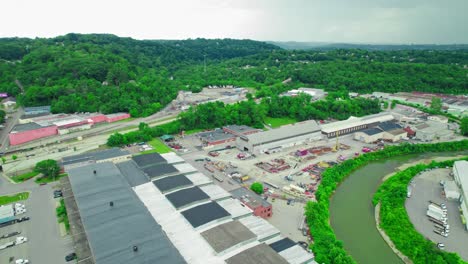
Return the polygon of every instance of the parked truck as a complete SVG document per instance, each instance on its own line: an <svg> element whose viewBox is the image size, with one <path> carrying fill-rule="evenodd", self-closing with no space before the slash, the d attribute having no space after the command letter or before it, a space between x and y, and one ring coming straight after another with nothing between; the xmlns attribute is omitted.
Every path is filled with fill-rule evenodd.
<svg viewBox="0 0 468 264"><path fill-rule="evenodd" d="M19 236L21 237L16 237L15 244L16 245L22 244L28 241L29 240L25 237Z"/></svg>
<svg viewBox="0 0 468 264"><path fill-rule="evenodd" d="M429 220L434 223L444 226L447 225L447 221L438 220L432 217L429 217Z"/></svg>
<svg viewBox="0 0 468 264"><path fill-rule="evenodd" d="M427 210L426 215L427 213L427 216L431 217L437 220L444 222L446 222L447 218L444 216L440 214L434 212L430 210Z"/></svg>
<svg viewBox="0 0 468 264"><path fill-rule="evenodd" d="M445 215L447 215L447 210L445 210L431 203L430 205L429 203L428 209L440 214Z"/></svg>
<svg viewBox="0 0 468 264"><path fill-rule="evenodd" d="M434 230L434 233L438 234L444 237L448 237L448 233L439 231L438 230Z"/></svg>
<svg viewBox="0 0 468 264"><path fill-rule="evenodd" d="M445 209L446 210L447 208L445 204L446 203L440 203L440 204L433 201L429 200L429 203L441 208L441 209Z"/></svg>
<svg viewBox="0 0 468 264"><path fill-rule="evenodd" d="M13 242L10 242L0 245L0 250L2 250L13 246L16 244Z"/></svg>

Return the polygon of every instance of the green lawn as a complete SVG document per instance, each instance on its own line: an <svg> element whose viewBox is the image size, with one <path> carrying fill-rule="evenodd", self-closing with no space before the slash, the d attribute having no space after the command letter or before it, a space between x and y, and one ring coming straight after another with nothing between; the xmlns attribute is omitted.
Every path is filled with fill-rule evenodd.
<svg viewBox="0 0 468 264"><path fill-rule="evenodd" d="M16 202L19 201L28 199L29 195L29 192L21 192L23 193L18 193L14 195L10 196L0 196L0 205L3 205Z"/></svg>
<svg viewBox="0 0 468 264"><path fill-rule="evenodd" d="M142 154L155 153L160 153L160 154L172 152L172 149L163 143L160 139L156 138L148 142L148 146L149 145L153 147L153 150L150 150L142 152Z"/></svg>
<svg viewBox="0 0 468 264"><path fill-rule="evenodd" d="M42 183L48 183L56 181L58 181L60 178L68 176L68 174L66 173L62 173L64 174L59 174L57 177L53 178L43 178L45 177L38 178L34 181L39 184Z"/></svg>
<svg viewBox="0 0 468 264"><path fill-rule="evenodd" d="M33 171L31 172L30 172L15 176L11 177L12 180L17 183L25 181L30 179L38 175L40 173Z"/></svg>
<svg viewBox="0 0 468 264"><path fill-rule="evenodd" d="M60 204L56 209L56 214L58 219L57 219L59 223L64 223L66 231L68 232L70 228L69 220L68 217L67 212L64 201L63 199L60 199Z"/></svg>
<svg viewBox="0 0 468 264"><path fill-rule="evenodd" d="M295 119L286 117L284 118L278 118L266 117L264 121L266 122L264 123L274 128L281 127L279 126L295 123L298 121Z"/></svg>

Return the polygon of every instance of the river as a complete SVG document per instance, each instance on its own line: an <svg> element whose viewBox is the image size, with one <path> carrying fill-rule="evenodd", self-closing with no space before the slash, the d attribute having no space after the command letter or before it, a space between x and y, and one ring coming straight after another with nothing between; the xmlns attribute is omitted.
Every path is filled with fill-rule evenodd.
<svg viewBox="0 0 468 264"><path fill-rule="evenodd" d="M382 238L377 230L374 215L374 208L372 204L372 198L380 184L383 177L395 171L395 169L406 163L424 159L429 159L434 157L453 156L460 154L467 155L467 151L460 153L428 153L416 155L409 155L390 159L378 162L373 162L353 172L337 189L331 200L330 206L331 224L338 239L343 241L345 250L360 264L388 264L403 263L400 259L391 249Z"/></svg>

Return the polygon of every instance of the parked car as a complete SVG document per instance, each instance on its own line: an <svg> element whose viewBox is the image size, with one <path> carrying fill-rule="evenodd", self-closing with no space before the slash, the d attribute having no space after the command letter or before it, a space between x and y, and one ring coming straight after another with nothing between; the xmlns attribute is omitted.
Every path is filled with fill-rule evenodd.
<svg viewBox="0 0 468 264"><path fill-rule="evenodd" d="M297 244L301 246L303 248L307 250L308 248L308 244L304 241L298 241Z"/></svg>
<svg viewBox="0 0 468 264"><path fill-rule="evenodd" d="M63 194L61 193L54 193L54 198L64 197L63 196Z"/></svg>
<svg viewBox="0 0 468 264"><path fill-rule="evenodd" d="M446 246L442 243L437 243L437 247L440 249L444 249L445 247Z"/></svg>
<svg viewBox="0 0 468 264"><path fill-rule="evenodd" d="M25 259L17 259L15 262L15 264L25 264L29 263L29 260Z"/></svg>
<svg viewBox="0 0 468 264"><path fill-rule="evenodd" d="M24 216L26 217L22 217L18 219L17 218L17 222L21 222L30 220L30 217Z"/></svg>
<svg viewBox="0 0 468 264"><path fill-rule="evenodd" d="M204 161L204 159L195 159L196 162L200 162Z"/></svg>
<svg viewBox="0 0 468 264"><path fill-rule="evenodd" d="M69 262L67 261L71 261L75 259L76 259L76 253L72 253L68 254L65 258L66 261Z"/></svg>

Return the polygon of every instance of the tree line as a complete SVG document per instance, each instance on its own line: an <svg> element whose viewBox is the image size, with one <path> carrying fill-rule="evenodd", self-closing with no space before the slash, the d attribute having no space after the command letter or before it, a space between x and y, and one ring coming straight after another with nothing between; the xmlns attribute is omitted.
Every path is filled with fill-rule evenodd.
<svg viewBox="0 0 468 264"><path fill-rule="evenodd" d="M305 209L305 213L310 232L314 242L311 247L315 255L316 261L320 263L356 263L348 254L343 247L343 243L337 239L330 225L329 201L331 197L339 184L355 170L372 162L406 154L433 152L458 151L468 149L468 139L461 141L430 144L401 144L397 146L388 146L382 151L367 153L356 158L347 160L333 167L326 169L322 175L322 181L315 194L317 202L307 202ZM442 263L454 263L452 262L439 262Z"/></svg>
<svg viewBox="0 0 468 264"><path fill-rule="evenodd" d="M17 97L19 103L25 106L52 105L53 112L99 112L107 113L123 111L131 113L133 117L146 116L158 111L176 97L179 90L188 90L196 92L209 85L232 85L255 88L255 98L272 96L294 88L308 86L323 88L329 91L353 91L361 93L378 92L418 91L460 94L468 90L468 77L463 66L468 64L468 50L426 50L372 51L357 49L319 50L285 50L267 43L248 40L218 39L214 40L196 39L168 41L137 40L102 34L68 34L50 39L30 39L18 38L0 39L0 90Z"/></svg>

